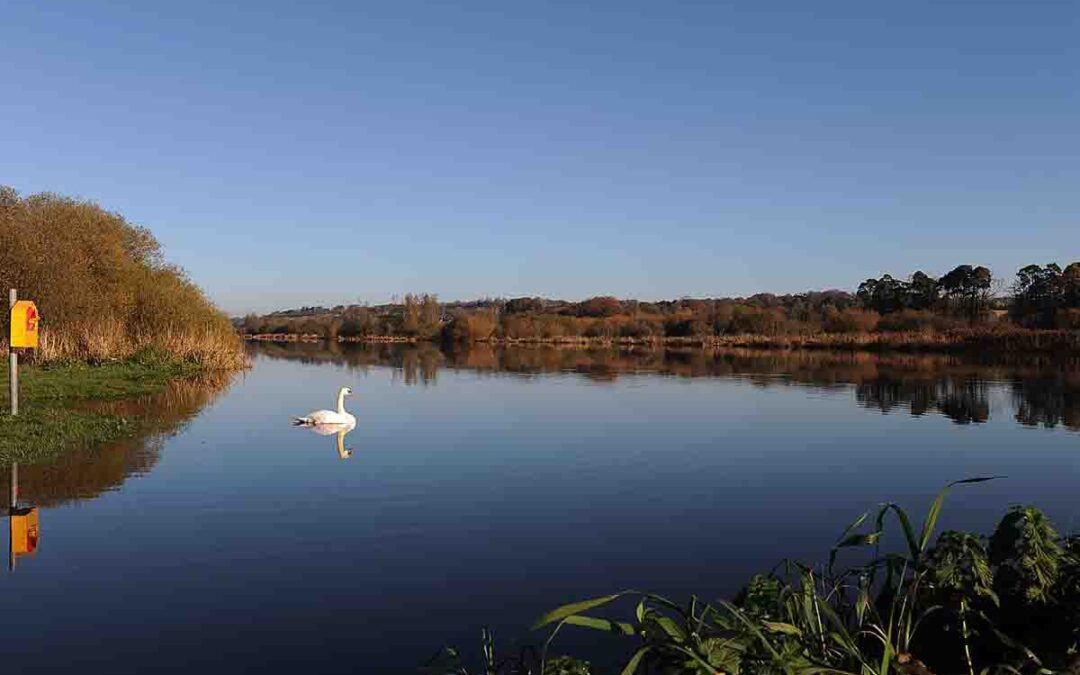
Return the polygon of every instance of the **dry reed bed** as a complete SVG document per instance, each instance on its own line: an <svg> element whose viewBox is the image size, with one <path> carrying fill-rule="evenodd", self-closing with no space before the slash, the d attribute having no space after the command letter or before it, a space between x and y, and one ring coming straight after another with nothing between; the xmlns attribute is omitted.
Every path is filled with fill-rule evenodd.
<svg viewBox="0 0 1080 675"><path fill-rule="evenodd" d="M474 341L489 344L540 344L586 346L597 345L654 346L742 347L785 349L813 349L950 353L966 351L1020 352L1035 353L1080 353L1080 331L1050 330L1034 330L1018 328L994 329L973 328L936 332L826 333L806 335L787 335L771 336L750 334L694 337L616 338L582 337L520 338L482 338Z"/></svg>
<svg viewBox="0 0 1080 675"><path fill-rule="evenodd" d="M25 361L39 365L46 365L76 362L95 363L125 360L149 349L163 350L174 358L191 363L210 371L231 371L245 368L250 365L248 357L243 351L240 338L234 332L211 325L200 327L175 327L154 335L131 335L117 322L104 321L93 325L78 324L60 329L42 329L39 349L25 354ZM7 351L7 341L0 341L0 349Z"/></svg>

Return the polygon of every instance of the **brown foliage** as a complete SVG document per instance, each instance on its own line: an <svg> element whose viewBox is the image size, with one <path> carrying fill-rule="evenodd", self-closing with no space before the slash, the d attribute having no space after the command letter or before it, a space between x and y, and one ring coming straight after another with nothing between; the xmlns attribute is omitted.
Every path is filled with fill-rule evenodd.
<svg viewBox="0 0 1080 675"><path fill-rule="evenodd" d="M448 338L455 341L463 341L463 342L488 339L494 336L499 325L492 310L480 310L473 312L461 312L451 320L446 329Z"/></svg>
<svg viewBox="0 0 1080 675"><path fill-rule="evenodd" d="M952 317L926 310L904 310L881 316L876 327L880 331L903 332L915 332L936 331L941 332L965 326L967 322L956 317Z"/></svg>
<svg viewBox="0 0 1080 675"><path fill-rule="evenodd" d="M728 332L738 334L780 335L786 332L787 324L786 312L779 308L762 308L739 305L734 308Z"/></svg>
<svg viewBox="0 0 1080 675"><path fill-rule="evenodd" d="M823 327L826 332L841 333L864 333L872 331L877 327L879 320L879 315L875 312L853 308L840 310L830 306L826 310L823 322Z"/></svg>
<svg viewBox="0 0 1080 675"><path fill-rule="evenodd" d="M1063 330L1068 330L1075 331L1080 330L1080 308L1060 309L1057 314L1056 319L1059 328Z"/></svg>
<svg viewBox="0 0 1080 675"><path fill-rule="evenodd" d="M229 368L244 363L243 349L227 317L214 307L197 286L180 269L164 262L158 242L146 228L132 225L121 216L92 203L46 193L22 198L11 188L0 188L0 289L17 288L21 297L35 300L42 313L42 343L38 355L43 360L96 360L125 357L150 346L162 347L179 357L213 367ZM7 334L7 312L3 312L3 331Z"/></svg>
<svg viewBox="0 0 1080 675"><path fill-rule="evenodd" d="M623 311L622 303L616 298L609 296L597 296L589 299L578 304L576 312L578 316L589 317L611 317Z"/></svg>

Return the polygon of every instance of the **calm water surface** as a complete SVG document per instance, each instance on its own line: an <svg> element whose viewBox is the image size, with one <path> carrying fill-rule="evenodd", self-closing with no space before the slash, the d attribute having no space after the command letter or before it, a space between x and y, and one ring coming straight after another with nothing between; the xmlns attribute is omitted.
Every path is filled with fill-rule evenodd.
<svg viewBox="0 0 1080 675"><path fill-rule="evenodd" d="M148 433L135 441L69 454L54 465L19 466L20 504L39 507L40 539L36 553L16 556L13 570L0 572L0 660L6 672L261 672L294 665L310 673L411 672L446 642L476 652L479 625L491 625L502 643L521 637L530 621L556 604L632 587L679 595L732 595L748 576L787 557L820 561L843 526L866 508L885 498L920 512L945 481L976 475L1008 475L1008 479L956 491L947 504L942 526L989 529L1009 504L1035 501L1066 531L1080 530L1080 366L1056 363L985 365L945 358L818 354L589 351L529 348L443 353L433 347L350 347L260 346L252 370L229 384L178 385L162 396L123 405L145 417ZM358 393L350 402L359 424L342 442L288 426L290 415L332 405L337 387L348 385Z"/></svg>

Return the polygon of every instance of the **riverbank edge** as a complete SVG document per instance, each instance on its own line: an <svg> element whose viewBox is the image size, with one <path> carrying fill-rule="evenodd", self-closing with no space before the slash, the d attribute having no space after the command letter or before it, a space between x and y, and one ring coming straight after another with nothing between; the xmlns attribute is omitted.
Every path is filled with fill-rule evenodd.
<svg viewBox="0 0 1080 675"><path fill-rule="evenodd" d="M123 400L161 393L173 382L198 378L210 372L206 367L156 352L147 352L125 360L92 364L74 363L24 367L20 373L20 410L18 416L12 417L9 412L7 372L0 375L0 464L45 462L77 447L90 447L134 437L139 431L139 421L133 417L94 409L94 404Z"/></svg>
<svg viewBox="0 0 1080 675"><path fill-rule="evenodd" d="M982 352L1080 355L1080 331L1019 329L989 330L977 328L944 332L833 333L779 336L747 335L688 337L616 338L592 337L540 337L518 338L494 337L471 340L476 344L499 345L549 345L583 347L641 347L654 348L677 347L720 348L745 347L768 349L842 350L849 351L947 353ZM244 334L244 340L251 342L322 342L330 339L316 334ZM343 343L396 343L439 342L438 338L427 339L409 336L383 336L339 337L335 341Z"/></svg>

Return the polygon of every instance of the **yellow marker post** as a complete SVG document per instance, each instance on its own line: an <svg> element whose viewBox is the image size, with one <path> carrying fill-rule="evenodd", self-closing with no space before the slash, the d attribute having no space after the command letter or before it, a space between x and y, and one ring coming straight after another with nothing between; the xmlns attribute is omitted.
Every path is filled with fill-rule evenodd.
<svg viewBox="0 0 1080 675"><path fill-rule="evenodd" d="M10 346L14 348L26 348L37 349L39 342L39 324L40 318L35 303L24 300L15 302L11 310Z"/></svg>
<svg viewBox="0 0 1080 675"><path fill-rule="evenodd" d="M35 304L30 301L18 301L16 289L11 289L9 297L10 313L9 358L9 387L11 412L13 416L18 414L18 354L17 349L37 349L39 342L39 328L40 316Z"/></svg>

